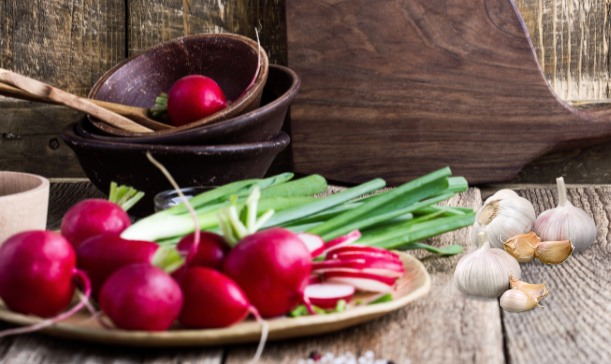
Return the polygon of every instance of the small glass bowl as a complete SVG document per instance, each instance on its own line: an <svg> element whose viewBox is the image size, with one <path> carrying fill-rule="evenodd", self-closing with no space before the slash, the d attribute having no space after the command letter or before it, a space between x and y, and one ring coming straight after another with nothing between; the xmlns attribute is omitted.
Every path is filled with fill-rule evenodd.
<svg viewBox="0 0 611 364"><path fill-rule="evenodd" d="M158 193L154 198L154 202L155 212L163 211L181 203L181 199L176 190L172 189L173 190L168 190ZM191 199L191 198L200 194L211 190L217 188L217 186L208 186L206 187L194 187L182 188L181 191L187 199Z"/></svg>

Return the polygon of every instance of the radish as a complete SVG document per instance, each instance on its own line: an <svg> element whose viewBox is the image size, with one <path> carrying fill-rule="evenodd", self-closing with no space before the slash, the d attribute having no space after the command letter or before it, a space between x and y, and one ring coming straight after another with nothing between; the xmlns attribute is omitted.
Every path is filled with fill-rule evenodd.
<svg viewBox="0 0 611 364"><path fill-rule="evenodd" d="M9 309L16 312L44 317L56 316L35 325L1 331L0 337L14 334L32 332L43 328L71 316L85 306L90 295L91 291L90 283L86 275L75 267L76 259L74 251L69 242L59 234L49 231L27 231L11 236L0 248L0 296ZM69 306L75 291L75 281L79 281L83 288L84 298L69 311L56 315Z"/></svg>
<svg viewBox="0 0 611 364"><path fill-rule="evenodd" d="M358 272L326 272L324 276L325 281L331 283L338 283L352 285L357 289L362 291L377 292L386 292L391 291L396 279L368 273Z"/></svg>
<svg viewBox="0 0 611 364"><path fill-rule="evenodd" d="M395 261L400 261L400 257L396 254L387 250L380 248L365 246L352 245L348 246L345 246L334 249L325 257L326 260L331 259L355 259L378 258L382 258Z"/></svg>
<svg viewBox="0 0 611 364"><path fill-rule="evenodd" d="M404 275L404 269L401 262L385 260L386 259L361 259L341 260L337 259L335 260L327 260L319 262L314 262L312 266L312 271L315 273L340 272L359 272L375 274L386 277L398 278Z"/></svg>
<svg viewBox="0 0 611 364"><path fill-rule="evenodd" d="M323 309L333 309L336 307L339 300L350 301L355 292L355 286L344 284L322 283L323 284L312 284L307 286L305 290L305 296L308 297L311 303Z"/></svg>
<svg viewBox="0 0 611 364"><path fill-rule="evenodd" d="M64 216L61 226L61 233L72 245L76 249L85 240L90 237L104 233L120 234L124 230L131 225L131 221L127 213L118 205L110 201L99 199L91 199L82 201L71 207Z"/></svg>
<svg viewBox="0 0 611 364"><path fill-rule="evenodd" d="M99 296L99 302L102 309L118 328L129 330L154 331L163 331L168 329L180 314L183 302L183 295L177 282L169 275L160 269L145 263L127 265L113 273L102 286Z"/></svg>
<svg viewBox="0 0 611 364"><path fill-rule="evenodd" d="M117 235L111 234L101 234L92 237L82 242L76 250L77 262L77 266L81 269L86 272L91 281L93 296L97 297L100 290L106 279L116 271L125 266L136 263L151 263L154 255L160 246L152 242L132 240L126 240Z"/></svg>
<svg viewBox="0 0 611 364"><path fill-rule="evenodd" d="M181 126L207 117L227 107L227 100L222 90L216 82L210 78L199 75L190 75L180 79L173 85L168 94L167 107L168 114L172 122L176 126Z"/></svg>
<svg viewBox="0 0 611 364"><path fill-rule="evenodd" d="M311 274L308 281L308 285L311 285L321 283L323 282L322 277L320 274L313 274L315 273Z"/></svg>
<svg viewBox="0 0 611 364"><path fill-rule="evenodd" d="M231 249L223 237L214 233L203 231L199 233L200 237L200 241L196 252L190 262L190 266L200 266L207 267L221 271L225 257ZM192 248L194 240L194 234L189 234L181 239L178 243L176 247L179 253L186 257L188 255Z"/></svg>
<svg viewBox="0 0 611 364"><path fill-rule="evenodd" d="M223 272L236 282L245 292L249 300L257 309L263 317L270 317L284 315L297 305L302 302L309 306L309 301L303 295L304 290L308 283L311 270L311 255L304 243L293 232L280 228L270 228L245 237L228 253L223 266Z"/></svg>
<svg viewBox="0 0 611 364"><path fill-rule="evenodd" d="M187 270L181 278L180 284L184 297L184 302L179 321L186 326L194 328L220 328L229 326L241 321L251 312L256 317L260 316L255 308L251 306L246 296L240 287L228 277L221 273L212 269L203 267L192 267Z"/></svg>
<svg viewBox="0 0 611 364"><path fill-rule="evenodd" d="M362 236L359 230L355 230L347 234L334 239L330 241L325 244L325 254L327 254L331 251L335 249L353 244L356 241Z"/></svg>
<svg viewBox="0 0 611 364"><path fill-rule="evenodd" d="M306 246L311 253L312 258L318 257L320 255L325 251L325 244L321 237L317 235L306 233L300 233L296 235L302 240L302 241Z"/></svg>

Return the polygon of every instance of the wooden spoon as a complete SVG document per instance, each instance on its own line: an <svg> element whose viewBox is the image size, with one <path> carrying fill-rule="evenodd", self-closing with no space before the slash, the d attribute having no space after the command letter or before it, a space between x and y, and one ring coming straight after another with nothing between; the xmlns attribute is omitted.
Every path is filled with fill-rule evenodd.
<svg viewBox="0 0 611 364"><path fill-rule="evenodd" d="M91 115L113 126L127 131L145 133L154 131L127 118L94 103L91 100L82 98L27 77L0 68L0 82L14 86L20 91L24 91L30 95L23 95L29 100L60 104ZM8 90L12 94L7 96L17 97L21 94L14 91ZM129 108L128 106L120 105ZM2 89L6 89L6 86Z"/></svg>

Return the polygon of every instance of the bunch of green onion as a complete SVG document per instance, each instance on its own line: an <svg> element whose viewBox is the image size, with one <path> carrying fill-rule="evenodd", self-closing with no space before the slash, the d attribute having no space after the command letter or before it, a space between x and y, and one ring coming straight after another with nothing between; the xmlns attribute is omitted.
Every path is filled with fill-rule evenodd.
<svg viewBox="0 0 611 364"><path fill-rule="evenodd" d="M247 198L257 185L260 190L260 199L257 206L257 216L268 215L271 209L275 213L263 224L262 229L279 226L295 232L307 232L321 236L325 242L358 229L362 235L357 244L392 249L425 249L434 253L450 255L462 252L461 245L452 245L440 249L418 242L428 238L474 224L475 214L471 208L441 206L435 205L468 189L468 182L462 177L451 177L451 170L447 167L382 193L370 194L386 186L384 179L376 179L323 198L312 197L327 190L327 182L322 176L314 175L291 181L293 174L287 173L264 179L256 179L234 182L196 196L189 201L196 212L201 230L219 232L219 211L233 205L243 214ZM127 239L155 241L161 244L174 244L182 237L194 231L194 222L183 203L154 214L137 222L123 232L122 237Z"/></svg>

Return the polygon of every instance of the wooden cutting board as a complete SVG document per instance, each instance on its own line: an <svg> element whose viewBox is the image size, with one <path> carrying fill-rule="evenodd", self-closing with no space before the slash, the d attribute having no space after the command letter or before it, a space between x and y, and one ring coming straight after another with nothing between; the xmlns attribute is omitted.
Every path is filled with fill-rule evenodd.
<svg viewBox="0 0 611 364"><path fill-rule="evenodd" d="M500 182L511 179L528 162L547 151L591 145L611 140L611 112L609 108L579 110L566 104L553 93L542 72L523 21L512 0L321 0L313 1L287 0L288 65L302 77L301 90L291 110L292 150L294 171L307 174L318 173L329 179L349 183L360 183L376 177L385 178L390 185L396 185L448 165L456 175L464 175L470 183Z"/></svg>

